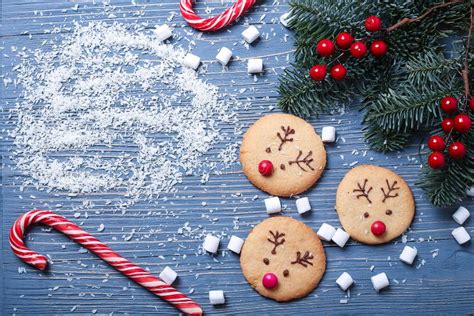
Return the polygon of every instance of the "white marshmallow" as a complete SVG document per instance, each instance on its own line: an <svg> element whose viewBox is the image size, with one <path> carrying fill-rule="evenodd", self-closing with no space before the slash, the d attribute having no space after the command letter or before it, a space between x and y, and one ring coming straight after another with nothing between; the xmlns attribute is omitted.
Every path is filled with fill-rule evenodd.
<svg viewBox="0 0 474 316"><path fill-rule="evenodd" d="M374 288L377 292L384 288L389 286L389 281L387 276L386 273L381 273L371 277L371 281L373 285Z"/></svg>
<svg viewBox="0 0 474 316"><path fill-rule="evenodd" d="M219 52L216 56L216 58L223 66L227 65L230 60L232 56L232 51L229 49L225 47L222 47Z"/></svg>
<svg viewBox="0 0 474 316"><path fill-rule="evenodd" d="M344 247L348 240L350 236L349 234L342 229L338 228L334 234L332 238L332 241L336 243L340 248Z"/></svg>
<svg viewBox="0 0 474 316"><path fill-rule="evenodd" d="M300 198L296 200L296 206L299 214L302 214L307 212L311 210L311 206L308 197L303 197L305 198Z"/></svg>
<svg viewBox="0 0 474 316"><path fill-rule="evenodd" d="M239 254L244 243L244 240L236 236L231 236L231 238L228 244L227 248L237 254Z"/></svg>
<svg viewBox="0 0 474 316"><path fill-rule="evenodd" d="M457 209L457 210L452 216L454 220L455 221L460 225L461 225L469 218L470 214L470 213L465 207L461 206Z"/></svg>
<svg viewBox="0 0 474 316"><path fill-rule="evenodd" d="M353 284L353 278L347 272L343 272L345 273L342 273L336 281L336 282L344 292L345 291Z"/></svg>
<svg viewBox="0 0 474 316"><path fill-rule="evenodd" d="M250 44L256 40L260 35L260 33L256 27L255 26L251 26L249 27L241 33L242 36L245 41L249 44Z"/></svg>
<svg viewBox="0 0 474 316"><path fill-rule="evenodd" d="M326 241L331 241L331 240L334 235L336 231L336 229L332 226L326 223L323 223L319 229L317 233L317 235L321 238Z"/></svg>
<svg viewBox="0 0 474 316"><path fill-rule="evenodd" d="M214 291L209 291L209 298L210 304L215 305L224 304L225 302L224 292L221 290L212 290Z"/></svg>
<svg viewBox="0 0 474 316"><path fill-rule="evenodd" d="M167 265L160 274L159 277L159 278L169 285L170 285L175 281L177 277L177 273L169 267Z"/></svg>
<svg viewBox="0 0 474 316"><path fill-rule="evenodd" d="M474 197L474 185L472 186L466 190L466 194L471 197Z"/></svg>
<svg viewBox="0 0 474 316"><path fill-rule="evenodd" d="M324 126L322 129L322 133L321 137L323 142L329 142L331 143L335 141L336 139L336 131L335 127L331 126Z"/></svg>
<svg viewBox="0 0 474 316"><path fill-rule="evenodd" d="M290 13L288 12L287 12L282 15L281 15L279 19L281 24L285 27L288 27L288 24L290 20L289 17Z"/></svg>
<svg viewBox="0 0 474 316"><path fill-rule="evenodd" d="M160 26L156 26L154 32L156 37L159 41L163 41L167 39L172 36L172 32L168 25L166 24Z"/></svg>
<svg viewBox="0 0 474 316"><path fill-rule="evenodd" d="M267 213L268 214L272 214L277 213L281 211L281 206L280 199L277 197L272 197L264 200Z"/></svg>
<svg viewBox="0 0 474 316"><path fill-rule="evenodd" d="M417 249L413 247L405 246L399 257L401 261L406 263L410 265L414 262L414 260L417 255Z"/></svg>
<svg viewBox="0 0 474 316"><path fill-rule="evenodd" d="M262 73L263 71L263 60L259 58L250 58L248 61L248 73L251 74Z"/></svg>
<svg viewBox="0 0 474 316"><path fill-rule="evenodd" d="M470 236L464 227L458 227L452 231L452 234L453 236L459 244L463 244L469 241L471 238Z"/></svg>
<svg viewBox="0 0 474 316"><path fill-rule="evenodd" d="M184 57L183 64L185 66L191 68L195 70L199 67L201 59L200 58L200 57L190 53L189 53Z"/></svg>
<svg viewBox="0 0 474 316"><path fill-rule="evenodd" d="M216 253L220 242L220 239L210 234L208 234L205 238L203 245L204 250L211 253Z"/></svg>

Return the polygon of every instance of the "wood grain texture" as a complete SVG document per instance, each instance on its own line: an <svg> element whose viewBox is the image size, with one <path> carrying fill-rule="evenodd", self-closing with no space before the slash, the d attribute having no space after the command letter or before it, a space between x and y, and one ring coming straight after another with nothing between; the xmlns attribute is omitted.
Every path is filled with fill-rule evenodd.
<svg viewBox="0 0 474 316"><path fill-rule="evenodd" d="M344 114L326 115L309 120L319 134L323 125L336 125L339 141L327 146L328 166L321 180L307 193L313 206L311 214L302 218L296 213L294 199L284 199L285 214L303 221L315 230L324 222L340 226L334 207L336 187L352 163L373 163L396 170L413 188L417 206L415 219L408 234L408 244L417 246L419 254L413 267L399 262L398 257L404 245L399 237L395 242L379 246L366 246L352 241L343 249L325 242L328 267L320 286L306 298L289 303L278 303L261 297L245 282L240 269L238 256L223 250L231 234L245 237L252 226L266 218L263 201L266 195L252 186L241 172L237 163L222 174L211 173L209 182L202 186L199 174L186 177L175 194L164 194L151 203L139 203L124 212L112 208L106 201L123 199L122 193L113 192L71 196L66 192L45 192L26 185L21 192L20 184L29 178L15 169L12 158L14 145L8 134L17 120L17 114L10 111L22 93L11 84L2 88L0 117L2 173L1 185L2 305L2 315L103 314L177 314L176 310L161 301L64 237L43 227L36 227L29 233L28 246L50 257L53 263L47 273L42 273L21 263L10 251L8 243L8 230L17 217L33 207L50 209L75 221L127 258L157 274L168 264L180 274L175 287L186 293L194 289L190 296L202 304L206 314L314 314L390 313L403 314L450 313L474 313L474 275L472 242L460 247L451 236L451 232L457 225L451 218L452 209L434 209L414 184L421 165L418 150L421 139L416 139L402 152L386 155L369 151L363 141L360 122L361 115L356 108L348 104ZM14 50L40 47L42 42L57 37L49 32L56 27L62 26L60 33L67 32L73 21L103 20L108 22L139 23L148 22L148 29L174 15L172 23L181 37L172 41L186 48L194 41L192 52L202 57L207 71L201 77L243 101L250 101L251 107L239 109L238 118L243 130L264 114L276 111L278 76L291 60L292 34L278 23L278 17L289 9L286 1L262 0L238 23L221 32L202 35L187 26L180 17L177 0L135 1L146 6L134 6L129 0L112 1L116 18L108 19L101 1L3 0L1 8L2 26L2 77L11 77L16 60ZM204 232L226 233L218 254L214 257L197 253ZM247 50L243 45L240 34L247 24L258 24L264 36ZM336 285L335 280L344 271L350 272L356 282L345 305L339 302L347 297ZM246 73L246 59L257 56L263 56L266 72L255 80ZM226 71L213 60L220 46L232 47L237 60L233 60ZM380 272L387 272L391 282L390 288L378 295L372 288L369 277ZM233 135L233 126L223 126L221 130L229 135L225 143L206 154L208 161L217 161L217 152L227 144L239 142L242 135ZM224 289L227 301L224 306L214 307L208 303L208 290ZM215 13L221 11L232 1L198 1L196 9L204 14L204 8L213 8ZM87 200L93 203L95 207L83 211L78 219L74 218L72 208ZM187 222L197 233L189 236L177 232ZM133 151L134 148L116 145L109 152ZM473 236L474 226L471 218L464 226ZM474 211L473 200L462 203ZM100 224L106 224L103 232L96 231ZM76 3L80 6L77 12L71 9ZM133 232L130 241L123 240ZM49 43L42 47L49 50Z"/></svg>

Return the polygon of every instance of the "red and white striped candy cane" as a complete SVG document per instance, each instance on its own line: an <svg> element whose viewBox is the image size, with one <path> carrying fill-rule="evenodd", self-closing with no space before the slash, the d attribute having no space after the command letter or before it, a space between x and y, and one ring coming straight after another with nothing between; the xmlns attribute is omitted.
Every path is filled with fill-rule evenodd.
<svg viewBox="0 0 474 316"><path fill-rule="evenodd" d="M180 10L183 17L190 26L201 31L215 31L221 29L225 27L231 23L239 17L251 7L252 7L257 0L239 0L230 7L220 14L216 16L206 19L201 18L194 12L193 7L193 0L181 0L180 5Z"/></svg>
<svg viewBox="0 0 474 316"><path fill-rule="evenodd" d="M88 249L117 270L127 277L133 280L156 295L168 302L184 313L190 315L202 315L202 310L199 305L189 298L161 280L140 267L124 258L112 250L106 245L82 229L65 218L50 211L32 210L19 217L11 228L9 238L11 247L15 255L25 262L41 270L45 270L47 265L47 257L33 251L26 247L24 241L25 232L30 225L38 223L44 224L57 230Z"/></svg>

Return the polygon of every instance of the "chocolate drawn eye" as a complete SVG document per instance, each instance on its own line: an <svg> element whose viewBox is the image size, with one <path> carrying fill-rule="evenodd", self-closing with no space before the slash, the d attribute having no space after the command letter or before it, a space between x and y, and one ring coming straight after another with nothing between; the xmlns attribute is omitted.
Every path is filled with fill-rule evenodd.
<svg viewBox="0 0 474 316"><path fill-rule="evenodd" d="M385 215L391 215L392 214L392 210L388 209L388 211L387 209L385 213L387 214Z"/></svg>
<svg viewBox="0 0 474 316"><path fill-rule="evenodd" d="M269 265L270 261L268 258L264 258L263 261L265 265Z"/></svg>
<svg viewBox="0 0 474 316"><path fill-rule="evenodd" d="M369 217L369 213L367 212L364 213L364 218L368 218Z"/></svg>
<svg viewBox="0 0 474 316"><path fill-rule="evenodd" d="M284 277L288 277L289 275L289 270L285 269L283 272Z"/></svg>

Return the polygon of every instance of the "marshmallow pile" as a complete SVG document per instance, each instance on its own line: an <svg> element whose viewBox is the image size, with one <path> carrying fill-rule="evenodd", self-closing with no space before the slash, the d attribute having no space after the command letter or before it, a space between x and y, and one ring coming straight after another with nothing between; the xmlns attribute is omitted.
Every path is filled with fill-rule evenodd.
<svg viewBox="0 0 474 316"><path fill-rule="evenodd" d="M213 254L217 253L218 248L220 243L220 238L217 237L209 233L205 238L203 244L203 249L208 252ZM234 235L232 235L226 248L237 254L240 254L242 247L244 243L244 240ZM211 305L217 305L224 304L225 302L224 292L221 290L210 290L209 293L209 300ZM161 278L161 273L159 277ZM165 279L162 278L165 282Z"/></svg>
<svg viewBox="0 0 474 316"><path fill-rule="evenodd" d="M208 252L213 254L217 253L218 248L220 243L220 238L217 237L212 235L213 234L208 234L205 238L203 244L203 249ZM240 254L241 249L244 243L244 240L238 237L233 235L231 237L227 246L227 250L228 249L237 254Z"/></svg>
<svg viewBox="0 0 474 316"><path fill-rule="evenodd" d="M272 215L270 214L275 214L281 212L282 208L281 203L279 197L272 197L264 200L265 205L267 214ZM306 197L302 197L304 198L299 198L296 200L296 204L297 210L300 215L308 212L311 210L311 206L308 198Z"/></svg>
<svg viewBox="0 0 474 316"><path fill-rule="evenodd" d="M467 231L463 226L460 226L452 231L452 235L455 239L460 245L467 243L471 238L471 237ZM453 213L452 217L457 224L462 225L463 225L466 220L470 217L470 213L465 207L461 206Z"/></svg>
<svg viewBox="0 0 474 316"><path fill-rule="evenodd" d="M172 36L172 31L170 27L166 24L162 25L157 25L154 30L154 33L158 41L162 42L168 39ZM260 36L259 30L254 26L250 26L241 33L242 37L247 44L251 44L257 40ZM189 53L185 55L182 61L182 65L189 68L196 70L198 69L201 63L201 59L199 56ZM259 58L249 58L247 68L249 74L256 74L264 72L263 65L263 59ZM222 47L218 52L215 58L221 65L226 66L231 59L233 54L231 49L226 47Z"/></svg>
<svg viewBox="0 0 474 316"><path fill-rule="evenodd" d="M388 287L390 283L386 273L381 273L371 277L371 281L374 288L377 292L378 292L384 288ZM346 291L354 282L354 281L350 274L346 272L345 272L340 275L336 281L336 284L344 291Z"/></svg>
<svg viewBox="0 0 474 316"><path fill-rule="evenodd" d="M331 225L326 223L323 223L317 232L317 234L322 240L329 241L327 242L332 241L338 245L339 247L343 248L351 236L341 228L335 228Z"/></svg>

